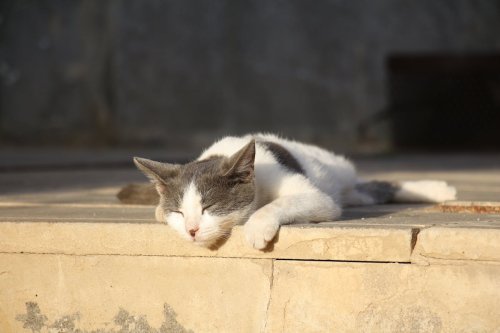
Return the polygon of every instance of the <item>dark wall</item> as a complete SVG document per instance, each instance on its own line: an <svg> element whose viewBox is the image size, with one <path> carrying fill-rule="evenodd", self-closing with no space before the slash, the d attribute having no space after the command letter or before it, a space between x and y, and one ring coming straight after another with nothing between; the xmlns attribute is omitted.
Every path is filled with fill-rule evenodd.
<svg viewBox="0 0 500 333"><path fill-rule="evenodd" d="M396 53L450 52L455 53L500 51L500 2L489 0L454 0L306 1L233 1L132 1L128 0L33 1L5 0L1 2L0 33L0 73L1 77L0 144L129 145L158 144L172 147L182 143L187 149L203 147L213 138L229 133L243 133L249 131L271 131L345 150L359 149L356 130L360 122L387 106L385 62L388 55ZM383 142L391 139L383 127L375 137Z"/></svg>

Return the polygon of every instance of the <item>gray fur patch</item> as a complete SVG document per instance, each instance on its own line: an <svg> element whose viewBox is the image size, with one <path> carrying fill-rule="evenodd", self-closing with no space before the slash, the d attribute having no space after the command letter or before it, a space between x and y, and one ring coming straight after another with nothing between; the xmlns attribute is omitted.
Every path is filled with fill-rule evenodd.
<svg viewBox="0 0 500 333"><path fill-rule="evenodd" d="M227 158L223 157L211 157L210 159L192 162L181 167L178 176L171 179L166 179L165 193L160 196L160 201L161 205L165 210L170 211L178 210L185 190L193 180L202 199L202 206L215 215L226 215L232 212L243 208L253 202L255 190L253 182L247 183L234 182L230 177L224 176L227 166Z"/></svg>
<svg viewBox="0 0 500 333"><path fill-rule="evenodd" d="M202 198L202 206L206 208L209 212L215 215L226 215L230 213L244 208L253 202L255 191L254 182L242 182L238 181L230 175L225 174L229 159L220 157L220 162L211 169L207 169L197 175L195 179L195 184Z"/></svg>
<svg viewBox="0 0 500 333"><path fill-rule="evenodd" d="M159 205L166 212L179 210L184 193L192 181L200 194L203 208L215 215L226 215L235 211L240 210L253 203L255 194L254 172L255 143L253 140L231 157L217 156L211 156L207 159L191 162L184 165L172 165L139 158L134 159L137 167L156 183L156 187L160 195ZM133 189L134 195L138 194L137 188L130 188L120 194L120 200L128 199L130 193Z"/></svg>
<svg viewBox="0 0 500 333"><path fill-rule="evenodd" d="M278 162L289 170L296 173L305 174L305 173L302 167L295 157L284 147L274 142L263 141L258 143L262 145L270 152L271 152Z"/></svg>
<svg viewBox="0 0 500 333"><path fill-rule="evenodd" d="M398 184L385 181L371 181L369 182L360 183L356 185L356 189L360 192L368 195L373 198L376 204L380 204L387 203L393 201L396 193L400 188Z"/></svg>
<svg viewBox="0 0 500 333"><path fill-rule="evenodd" d="M207 208L209 212L215 215L226 215L230 213L244 208L253 202L254 198L255 190L253 182L251 183L236 183L222 177L216 177L212 178L208 177L200 177L195 182L202 199L202 206Z"/></svg>
<svg viewBox="0 0 500 333"><path fill-rule="evenodd" d="M179 209L184 192L191 182L194 181L202 197L204 196L199 187L199 183L206 179L213 179L219 175L223 161L223 157L216 157L205 160L191 162L180 167L179 173L175 177L164 179L165 187L160 196L160 206L166 211L175 211Z"/></svg>

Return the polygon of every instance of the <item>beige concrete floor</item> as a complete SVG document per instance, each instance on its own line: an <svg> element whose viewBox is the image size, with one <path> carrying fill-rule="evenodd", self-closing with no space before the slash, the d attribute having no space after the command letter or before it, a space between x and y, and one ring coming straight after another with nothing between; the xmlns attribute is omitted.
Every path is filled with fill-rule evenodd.
<svg viewBox="0 0 500 333"><path fill-rule="evenodd" d="M114 195L122 186L131 182L144 182L145 178L132 165L130 156L137 155L156 158L162 154L157 151L137 151L130 153L119 151L93 153L88 151L82 152L47 151L43 153L36 151L0 151L0 202L75 203L118 203ZM458 188L458 200L473 201L500 201L500 155L397 155L381 157L363 157L354 159L361 177L368 179L393 180L434 179L445 180ZM169 161L186 161L186 155L175 154L164 154Z"/></svg>
<svg viewBox="0 0 500 333"><path fill-rule="evenodd" d="M200 325L215 322L230 325L217 331L258 331L262 324L274 332L287 325L287 331L311 331L311 325L322 323L324 332L339 329L349 331L397 331L417 327L421 332L434 331L428 323L438 322L446 332L478 330L488 332L498 327L498 286L500 230L500 213L444 213L439 205L382 205L347 209L339 221L302 225L292 225L282 228L269 251L259 251L247 246L242 226L235 227L230 238L221 247L211 250L196 246L177 236L170 227L154 221L154 206L121 205L114 196L125 183L146 181L143 175L132 167L129 157L121 154L80 155L49 154L25 155L21 152L7 156L0 151L0 223L1 281L6 287L0 289L0 313L0 332L22 332L20 316L24 316L27 301L33 301L51 321L69 313L78 313L78 325L92 325L112 321L113 309L119 306L135 314L143 314L158 328L161 324L161 304L167 304L175 310L179 322L196 331L215 331ZM496 156L454 156L409 155L357 159L362 177L392 180L417 179L444 179L457 186L459 200L478 201L500 201L500 158ZM197 322L208 306L214 309L207 318ZM233 321L244 313L245 321Z"/></svg>
<svg viewBox="0 0 500 333"><path fill-rule="evenodd" d="M122 152L103 153L81 152L71 154L49 151L44 154L33 154L29 151L2 154L8 158L0 160L0 221L81 221L82 219L95 222L153 222L152 208L121 205L115 195L121 187L131 182L144 182L146 178L131 165L130 154ZM458 188L458 201L481 201L500 202L500 155L398 155L381 157L362 157L355 160L361 176L367 179L393 180L436 179L445 180ZM383 205L378 206L347 209L340 221L334 222L362 225L372 224L397 225L424 225L440 223L462 223L478 225L500 225L500 214L444 214L434 207L427 205ZM133 153L143 156L158 156L158 151ZM169 160L186 160L185 156L171 154Z"/></svg>

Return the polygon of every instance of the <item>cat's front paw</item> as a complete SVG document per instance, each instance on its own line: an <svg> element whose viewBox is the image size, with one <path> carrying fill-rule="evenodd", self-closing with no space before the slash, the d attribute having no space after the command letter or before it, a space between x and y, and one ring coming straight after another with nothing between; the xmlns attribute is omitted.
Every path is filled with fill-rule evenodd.
<svg viewBox="0 0 500 333"><path fill-rule="evenodd" d="M244 226L244 231L246 239L249 244L256 249L263 250L268 244L276 235L279 229L279 223L268 219L262 219L256 216L252 216L247 222Z"/></svg>

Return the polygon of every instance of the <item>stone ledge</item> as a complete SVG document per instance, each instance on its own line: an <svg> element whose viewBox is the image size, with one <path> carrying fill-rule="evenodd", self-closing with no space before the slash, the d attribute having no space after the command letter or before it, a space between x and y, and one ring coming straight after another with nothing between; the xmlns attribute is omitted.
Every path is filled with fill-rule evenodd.
<svg viewBox="0 0 500 333"><path fill-rule="evenodd" d="M210 250L196 246L180 238L167 226L153 221L153 207L104 204L48 204L26 203L2 203L0 211L0 253L38 253L84 255L112 255L256 258L379 262L402 262L425 263L431 260L461 260L500 261L500 214L471 214L439 213L429 207L396 205L364 207L347 210L342 220L315 224L283 226L270 252L263 252L252 249L245 242L242 227L236 227L228 241L216 250Z"/></svg>
<svg viewBox="0 0 500 333"><path fill-rule="evenodd" d="M418 240L414 249L411 260L415 263L426 263L445 260L460 260L489 261L500 262L500 228L460 227L432 227L421 231L418 236Z"/></svg>
<svg viewBox="0 0 500 333"><path fill-rule="evenodd" d="M369 227L332 227L326 228L299 226L287 226L282 228L272 251L264 252L252 249L245 242L242 227L236 227L230 239L217 250L210 250L196 246L180 238L166 225L155 223L144 224L128 223L87 223L77 222L73 223L35 222L1 222L0 227L0 253L32 253L85 255L171 256L202 257L270 258L277 259L338 260L348 261L409 262L411 253L412 228L381 226Z"/></svg>
<svg viewBox="0 0 500 333"><path fill-rule="evenodd" d="M0 333L69 331L94 332L115 332L143 328L145 332L335 332L497 332L500 327L500 248L500 216L492 204L454 202L444 206L400 205L369 206L346 210L339 221L283 227L272 252L254 251L245 244L242 229L238 227L228 242L216 252L197 247L179 238L167 226L153 222L154 207L119 205L115 195L124 184L145 179L134 169L80 170L59 168L40 172L12 170L0 175L0 303ZM500 171L494 162L467 158L467 168L462 163L437 161L426 156L422 161L435 164L433 168L414 171L415 161L402 160L410 171L401 173L401 166L390 168L385 158L367 170L366 179L445 179L458 188L460 200L496 201L500 192ZM60 160L60 154L46 161Z"/></svg>

